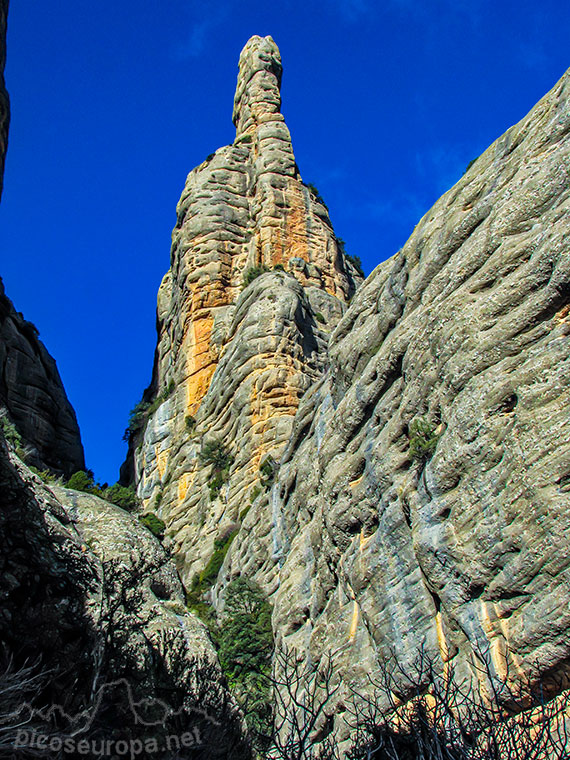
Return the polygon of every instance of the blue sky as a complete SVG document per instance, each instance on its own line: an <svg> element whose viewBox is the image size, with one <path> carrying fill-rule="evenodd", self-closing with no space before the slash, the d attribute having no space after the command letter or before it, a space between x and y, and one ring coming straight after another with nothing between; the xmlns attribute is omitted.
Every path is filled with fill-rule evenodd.
<svg viewBox="0 0 570 760"><path fill-rule="evenodd" d="M569 67L570 11L569 1L411 0L289 0L268 4L246 0L112 0L55 0L49 3L21 0L10 5L7 76L13 111L0 221L0 274L17 309L35 323L57 363L80 423L88 464L100 479L115 482L126 449L121 439L129 412L150 379L155 340L156 291L169 262L170 234L175 221L175 206L188 172L217 148L234 140L231 115L239 52L251 34L272 35L280 47L284 65L283 107L303 179L316 185L327 202L337 234L346 240L347 252L361 256L366 272L399 250L424 212L460 177L467 164L538 101Z"/></svg>

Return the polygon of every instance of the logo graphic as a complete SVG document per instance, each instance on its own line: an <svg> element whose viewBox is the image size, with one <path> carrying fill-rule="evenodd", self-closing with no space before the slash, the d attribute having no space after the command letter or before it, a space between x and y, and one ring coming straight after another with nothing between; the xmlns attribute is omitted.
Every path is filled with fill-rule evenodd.
<svg viewBox="0 0 570 760"><path fill-rule="evenodd" d="M216 728L222 724L206 710L198 706L172 708L167 702L155 697L136 700L130 683L123 678L115 681L103 684L99 687L89 707L76 713L68 713L62 705L56 704L40 709L35 707L29 702L24 702L15 710L3 717L2 733L7 739L11 730L14 734L12 745L15 749L24 748L100 757L127 756L134 758L143 753L147 755L162 751L171 751L203 745L199 727L205 722ZM101 725L97 726L97 739L90 739L89 735L101 710L110 705L124 708L122 716L129 735L133 733L132 726L138 727L145 738L101 738ZM187 718L195 715L197 724L191 730L179 735L165 735L166 726L171 719L182 714Z"/></svg>

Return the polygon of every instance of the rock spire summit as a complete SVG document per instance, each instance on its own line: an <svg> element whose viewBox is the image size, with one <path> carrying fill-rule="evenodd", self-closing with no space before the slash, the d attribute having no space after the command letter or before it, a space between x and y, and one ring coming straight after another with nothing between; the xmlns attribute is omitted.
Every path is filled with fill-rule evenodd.
<svg viewBox="0 0 570 760"><path fill-rule="evenodd" d="M271 36L263 37L255 35L248 40L240 55L238 79L234 101L233 120L238 136L252 131L261 124L268 121L283 120L280 111L281 102L280 89L282 73L281 53Z"/></svg>

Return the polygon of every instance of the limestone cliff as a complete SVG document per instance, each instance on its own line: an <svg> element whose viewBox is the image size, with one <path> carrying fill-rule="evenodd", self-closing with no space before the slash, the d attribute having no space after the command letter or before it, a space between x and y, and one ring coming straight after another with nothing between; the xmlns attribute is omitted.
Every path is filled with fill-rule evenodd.
<svg viewBox="0 0 570 760"><path fill-rule="evenodd" d="M242 513L263 478L259 467L277 460L289 436L299 399L324 368L327 335L340 318L361 277L339 247L325 206L315 189L302 183L294 157L290 135L280 110L281 59L272 38L252 37L241 54L234 110L236 137L232 145L221 148L190 173L178 206L171 253L171 266L162 283L158 294L158 341L152 385L144 399L156 399L145 415L143 430L133 433L136 484L146 507L157 511L166 522L181 571L186 579L203 568L220 536L236 529ZM221 446L227 455L227 468L217 467L203 458L207 444ZM255 267L257 273L270 269L244 288Z"/></svg>
<svg viewBox="0 0 570 760"><path fill-rule="evenodd" d="M477 678L476 659L485 656L497 677L567 678L570 655L567 587L570 571L569 420L570 276L568 233L570 222L570 77L568 73L526 118L495 142L421 220L403 249L373 272L345 309L357 281L339 249L324 207L300 179L279 105L280 58L272 39L252 38L242 53L234 113L237 137L191 173L179 205L169 270L159 290L159 336L151 397L157 398L135 440L136 483L146 506L158 511L169 526L170 542L185 581L193 579L221 547L223 561L209 598L221 611L226 583L239 574L254 577L271 597L278 645L296 648L314 668L324 652L335 651L336 677L342 677L339 706L351 687L366 689L366 678L391 657L410 667L420 648L442 668L448 662L461 677ZM242 291L242 278L249 265L286 266L286 270L263 273ZM218 462L207 445L218 444Z"/></svg>
<svg viewBox="0 0 570 760"><path fill-rule="evenodd" d="M362 689L381 662L396 658L406 669L421 648L437 663L452 663L457 673L477 678L477 657L486 656L498 677L539 679L554 676L558 687L570 676L570 610L567 597L570 572L570 78L569 71L524 119L498 139L420 221L404 248L370 275L333 333L329 346L330 369L302 400L273 492L272 532L280 562L273 623L282 643L296 648L314 665L325 651L332 650L343 681L340 700L352 685Z"/></svg>
<svg viewBox="0 0 570 760"><path fill-rule="evenodd" d="M23 444L27 451L26 462L42 469L48 468L55 472L69 476L74 472L85 467L83 450L75 413L67 398L55 362L39 339L37 328L17 312L5 293L3 284L0 279L0 408L7 410L8 416L23 439Z"/></svg>

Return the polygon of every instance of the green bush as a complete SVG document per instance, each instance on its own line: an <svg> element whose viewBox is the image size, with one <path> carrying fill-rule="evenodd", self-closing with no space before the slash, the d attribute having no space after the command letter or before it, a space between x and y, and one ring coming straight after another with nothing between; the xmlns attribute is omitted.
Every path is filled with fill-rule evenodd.
<svg viewBox="0 0 570 760"><path fill-rule="evenodd" d="M143 515L139 516L139 521L159 539L163 540L166 527L164 522L157 515L152 512L148 512Z"/></svg>
<svg viewBox="0 0 570 760"><path fill-rule="evenodd" d="M307 183L306 186L316 202L321 204L328 209L327 205L324 200L320 193L315 185L311 183Z"/></svg>
<svg viewBox="0 0 570 760"><path fill-rule="evenodd" d="M222 487L227 480L227 473L224 471L220 471L213 474L208 482L209 493L210 495L210 500L215 500L218 496Z"/></svg>
<svg viewBox="0 0 570 760"><path fill-rule="evenodd" d="M253 503L257 498L262 491L262 488L258 485L256 485L252 490L250 496L250 503Z"/></svg>
<svg viewBox="0 0 570 760"><path fill-rule="evenodd" d="M116 482L115 484L103 490L101 494L102 498L128 511L134 511L140 508L141 504L132 485L127 487L123 486Z"/></svg>
<svg viewBox="0 0 570 760"><path fill-rule="evenodd" d="M223 484L228 480L230 467L234 460L234 458L225 447L221 441L210 441L204 445L199 456L203 463L213 466L208 483L210 492L210 498L213 500L217 497Z"/></svg>
<svg viewBox="0 0 570 760"><path fill-rule="evenodd" d="M0 417L0 430L4 436L5 440L13 447L17 449L21 449L23 441L21 436L14 424L10 421L5 414Z"/></svg>
<svg viewBox="0 0 570 760"><path fill-rule="evenodd" d="M123 435L123 440L129 442L138 433L144 429L148 416L148 410L150 407L150 403L145 401L141 401L129 412L129 418L128 425Z"/></svg>
<svg viewBox="0 0 570 760"><path fill-rule="evenodd" d="M267 733L271 717L270 685L271 661L274 646L271 619L272 608L258 584L248 578L238 577L227 586L223 620L219 628L218 641L219 648L218 655L222 669L244 712L248 726L258 733Z"/></svg>
<svg viewBox="0 0 570 760"><path fill-rule="evenodd" d="M44 483L48 484L57 483L60 477L56 475L49 470L40 470L36 467L32 465L29 465L29 469L37 475Z"/></svg>
<svg viewBox="0 0 570 760"><path fill-rule="evenodd" d="M273 266L273 270L276 271L285 271L285 269L283 265L279 263Z"/></svg>
<svg viewBox="0 0 570 760"><path fill-rule="evenodd" d="M123 434L123 440L130 443L137 434L143 433L150 417L158 408L161 404L171 396L175 389L175 381L171 379L167 387L151 402L142 400L130 411L128 425Z"/></svg>
<svg viewBox="0 0 570 760"><path fill-rule="evenodd" d="M225 470L229 468L233 462L233 457L228 451L221 441L212 441L205 443L199 456L204 463L212 465L216 470Z"/></svg>
<svg viewBox="0 0 570 760"><path fill-rule="evenodd" d="M409 427L409 452L412 459L424 461L431 457L435 451L440 434L436 433L435 425L429 421L420 418L413 421Z"/></svg>
<svg viewBox="0 0 570 760"><path fill-rule="evenodd" d="M275 475L276 464L273 458L269 454L263 461L260 466L261 484L263 487L267 487L271 485L274 479Z"/></svg>
<svg viewBox="0 0 570 760"><path fill-rule="evenodd" d="M467 165L464 171L464 174L468 172L469 170L475 163L478 159L480 157L475 157L477 158L472 159Z"/></svg>
<svg viewBox="0 0 570 760"><path fill-rule="evenodd" d="M214 551L205 567L199 575L199 587L202 594L215 583L225 557L233 541L239 530L239 527L233 527L223 536L215 540L214 545Z"/></svg>
<svg viewBox="0 0 570 760"><path fill-rule="evenodd" d="M65 485L67 488L78 491L97 495L101 495L101 489L94 479L94 474L92 470L85 471L81 470L74 473L70 478Z"/></svg>
<svg viewBox="0 0 570 760"><path fill-rule="evenodd" d="M248 504L240 511L239 516L239 521L242 522L245 518L249 512L252 506L253 502L251 502Z"/></svg>
<svg viewBox="0 0 570 760"><path fill-rule="evenodd" d="M317 312L315 315L316 320L322 323L326 323L326 320L324 316L321 312Z"/></svg>
<svg viewBox="0 0 570 760"><path fill-rule="evenodd" d="M257 583L244 577L238 577L229 584L226 590L224 617L221 627L221 637L219 655L224 672L231 679L235 679L251 671L260 672L266 671L270 664L273 647L273 639L271 623L271 606Z"/></svg>
<svg viewBox="0 0 570 760"><path fill-rule="evenodd" d="M195 429L196 425L196 420L193 416L189 415L188 414L185 418L185 427L188 432L193 433Z"/></svg>
<svg viewBox="0 0 570 760"><path fill-rule="evenodd" d="M258 277L269 270L265 265L258 265L247 268L244 273L243 280L243 287L246 287Z"/></svg>
<svg viewBox="0 0 570 760"><path fill-rule="evenodd" d="M127 486L123 486L118 483L110 486L96 482L94 474L92 470L76 471L63 485L68 488L74 490L95 495L119 507L128 511L135 511L140 508L141 504L137 496L133 485ZM53 482L57 480L56 476L50 475L48 471L40 472L36 470L36 473L46 482Z"/></svg>

